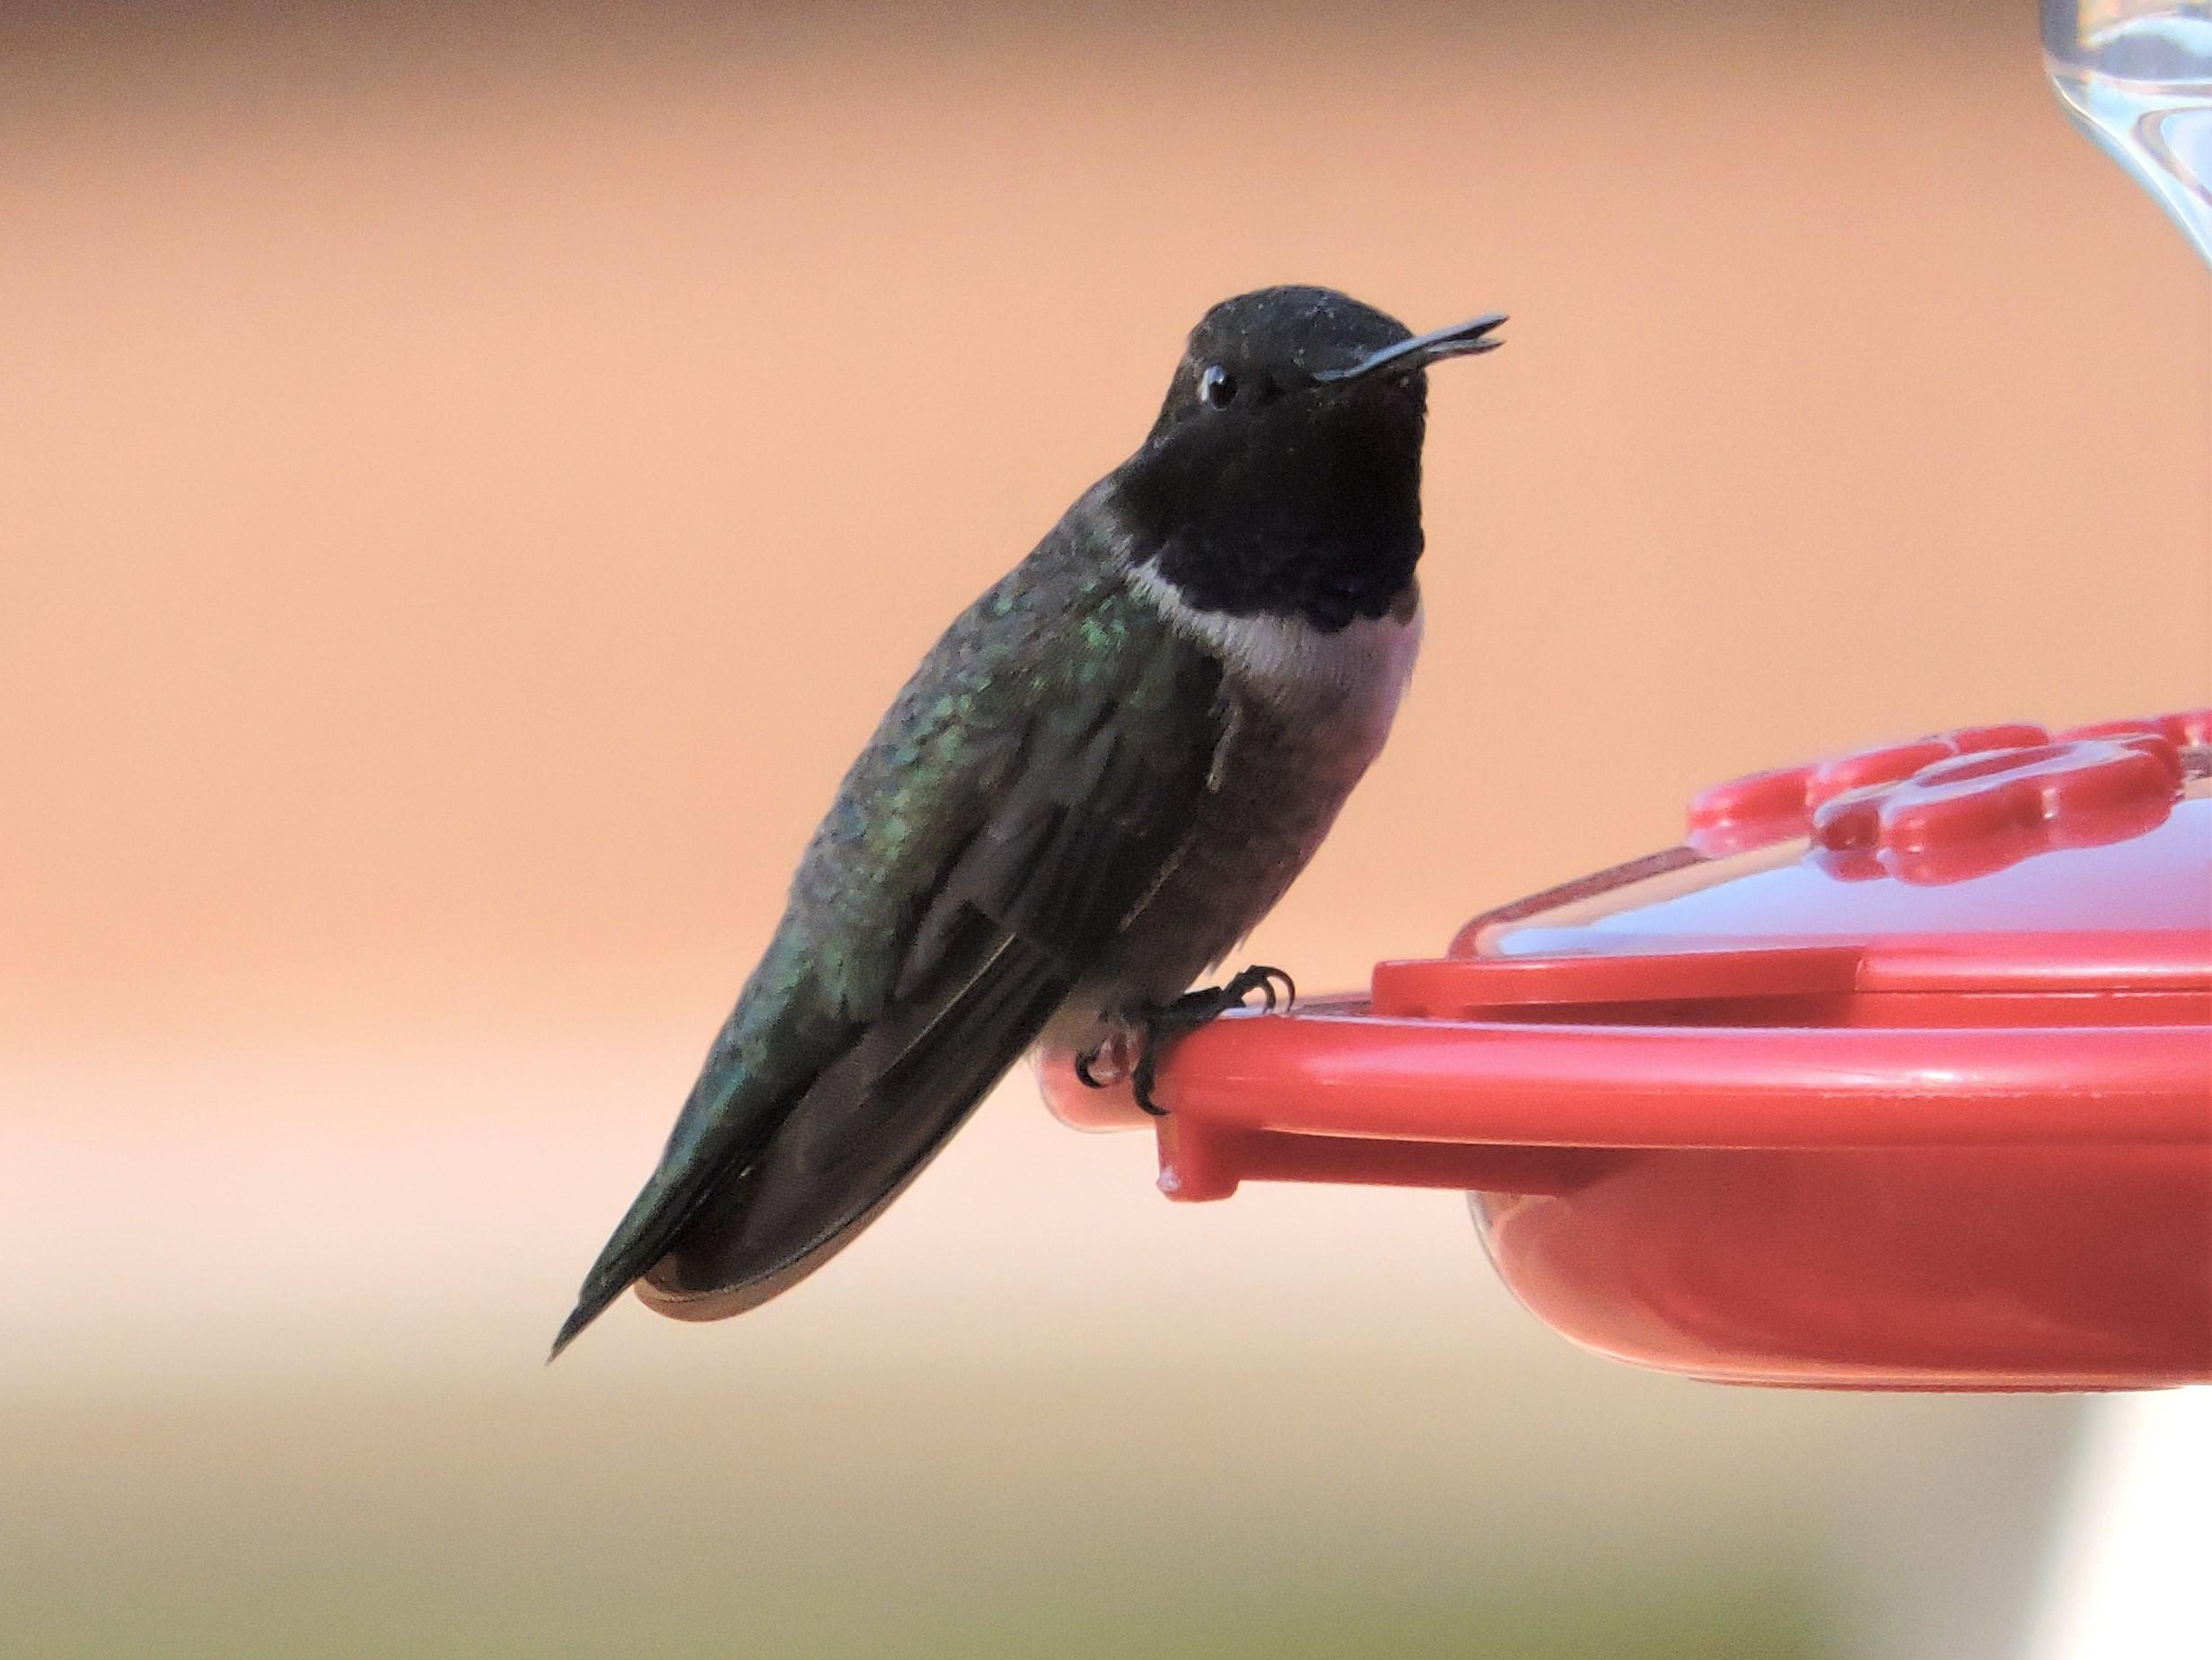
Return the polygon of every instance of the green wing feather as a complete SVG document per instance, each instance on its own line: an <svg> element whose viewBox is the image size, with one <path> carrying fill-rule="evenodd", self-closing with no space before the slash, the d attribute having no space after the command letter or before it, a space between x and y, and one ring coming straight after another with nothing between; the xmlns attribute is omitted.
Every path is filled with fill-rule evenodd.
<svg viewBox="0 0 2212 1660"><path fill-rule="evenodd" d="M957 621L907 688L853 769L802 864L784 922L717 1039L656 1169L591 1270L554 1354L641 1277L664 1313L715 1318L754 1305L812 1271L898 1194L1022 1053L1178 855L1220 732L1214 715L1219 665L1182 643L1117 580L1038 571L1050 543Z"/></svg>

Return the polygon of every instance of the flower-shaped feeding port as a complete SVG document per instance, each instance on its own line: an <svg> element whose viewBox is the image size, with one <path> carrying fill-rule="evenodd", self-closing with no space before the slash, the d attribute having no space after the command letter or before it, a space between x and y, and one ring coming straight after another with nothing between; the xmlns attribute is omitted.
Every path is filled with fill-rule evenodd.
<svg viewBox="0 0 2212 1660"><path fill-rule="evenodd" d="M1310 1002L1288 1015L1228 1017L1179 1045L1162 1072L1161 1185L1178 1199L1223 1199L1249 1180L1351 1181L1469 1190L1492 1260L1524 1304L1572 1338L1620 1358L1727 1381L1854 1387L2102 1389L2212 1380L2212 710L2053 733L2027 724L1965 729L1733 781L1693 801L1685 844L1478 916L1440 959L1379 963L1368 995ZM1095 1126L1135 1109L1109 1108L1048 1064L1047 1094L1062 1116Z"/></svg>
<svg viewBox="0 0 2212 1660"><path fill-rule="evenodd" d="M1938 883L1971 879L2057 848L2099 846L2129 839L2155 827L2169 815L2184 778L2177 747L2159 734L2145 733L2046 743L1962 755L1930 764L1902 781L1856 789L1825 802L1813 815L1812 834L1833 874L1863 879L1891 874L1905 882Z"/></svg>

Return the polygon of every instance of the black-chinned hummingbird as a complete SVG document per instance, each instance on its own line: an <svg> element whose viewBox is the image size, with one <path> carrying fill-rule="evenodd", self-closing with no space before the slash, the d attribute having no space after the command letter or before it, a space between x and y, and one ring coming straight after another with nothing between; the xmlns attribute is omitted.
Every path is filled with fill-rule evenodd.
<svg viewBox="0 0 2212 1660"><path fill-rule="evenodd" d="M1497 347L1498 314L1418 337L1388 315L1326 288L1283 285L1218 303L1192 331L1158 417L1139 450L1081 496L1030 554L954 621L910 679L848 774L803 857L781 924L713 1045L654 1170L587 1276L554 1355L634 1283L660 1313L710 1320L752 1308L804 1277L849 1241L906 1187L1007 1069L1038 1041L1087 1058L1135 1052L1146 1106L1159 1042L1248 993L1270 971L1249 970L1216 993L1183 994L1258 924L1307 863L1386 738L1419 642L1420 474L1428 364Z"/></svg>

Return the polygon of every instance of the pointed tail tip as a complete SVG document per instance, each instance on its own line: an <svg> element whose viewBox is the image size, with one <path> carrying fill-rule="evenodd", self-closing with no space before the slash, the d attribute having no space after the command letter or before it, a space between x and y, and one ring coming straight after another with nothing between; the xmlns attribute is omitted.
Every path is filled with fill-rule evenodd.
<svg viewBox="0 0 2212 1660"><path fill-rule="evenodd" d="M544 1363L549 1366L595 1319L606 1308L604 1302L595 1305L588 1300L579 1303L566 1319L552 1342Z"/></svg>

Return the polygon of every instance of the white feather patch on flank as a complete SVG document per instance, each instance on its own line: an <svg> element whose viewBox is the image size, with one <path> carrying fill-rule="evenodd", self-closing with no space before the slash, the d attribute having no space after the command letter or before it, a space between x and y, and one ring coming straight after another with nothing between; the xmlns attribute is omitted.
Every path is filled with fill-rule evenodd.
<svg viewBox="0 0 2212 1660"><path fill-rule="evenodd" d="M1381 747L1409 680L1422 637L1422 611L1417 591L1382 619L1358 619L1331 633L1296 617L1239 616L1193 607L1152 567L1131 567L1130 586L1159 610L1170 624L1220 658L1234 678L1270 703L1339 714L1361 730L1368 760Z"/></svg>

